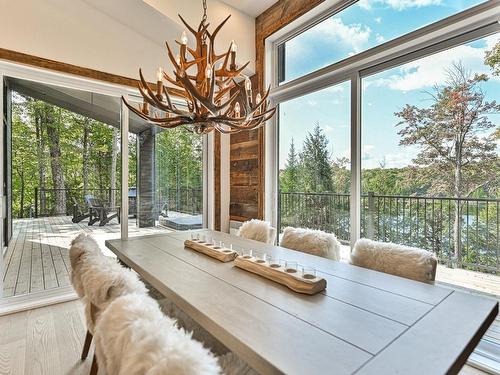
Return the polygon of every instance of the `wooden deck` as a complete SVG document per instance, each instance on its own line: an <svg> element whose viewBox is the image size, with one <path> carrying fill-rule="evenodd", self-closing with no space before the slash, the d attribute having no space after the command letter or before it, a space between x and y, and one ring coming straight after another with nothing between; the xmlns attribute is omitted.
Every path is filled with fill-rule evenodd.
<svg viewBox="0 0 500 375"><path fill-rule="evenodd" d="M108 254L112 254L103 246L106 239L118 238L120 234L120 226L116 223L110 223L102 227L96 225L88 226L86 221L77 224L71 223L71 217L48 217L44 218L13 220L13 237L4 256L3 291L2 297L7 297L42 291L70 285L69 272L70 267L68 255L68 250L71 239L83 231L93 234L103 251ZM166 232L171 230L162 227L144 228L137 228L132 220L129 226L129 236L135 236Z"/></svg>

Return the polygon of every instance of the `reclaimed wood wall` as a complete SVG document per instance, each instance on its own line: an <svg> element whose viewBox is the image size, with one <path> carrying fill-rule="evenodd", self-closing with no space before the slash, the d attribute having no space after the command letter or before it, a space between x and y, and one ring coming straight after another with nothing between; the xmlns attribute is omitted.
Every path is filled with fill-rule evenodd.
<svg viewBox="0 0 500 375"><path fill-rule="evenodd" d="M264 153L265 141L265 129L261 128L250 132L243 132L231 135L230 170L230 220L243 221L253 218L264 218L264 189L265 157ZM280 0L256 18L255 26L256 40L256 74L252 78L252 86L263 92L265 39L272 34L324 1L325 0Z"/></svg>

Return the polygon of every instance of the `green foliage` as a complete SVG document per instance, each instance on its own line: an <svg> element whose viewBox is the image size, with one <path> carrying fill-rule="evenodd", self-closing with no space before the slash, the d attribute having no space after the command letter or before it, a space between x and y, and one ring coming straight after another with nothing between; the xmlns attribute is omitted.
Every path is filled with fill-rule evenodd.
<svg viewBox="0 0 500 375"><path fill-rule="evenodd" d="M285 169L282 173L280 183L281 181L281 190L286 192L291 191L295 191L300 190L299 174L300 172L299 170L300 166L297 153L296 152L294 142L292 137L292 139L286 163Z"/></svg>
<svg viewBox="0 0 500 375"><path fill-rule="evenodd" d="M500 42L497 42L492 49L492 50L486 52L485 59L485 64L489 66L492 70L493 71L493 75L500 75Z"/></svg>
<svg viewBox="0 0 500 375"><path fill-rule="evenodd" d="M321 192L333 190L333 176L328 148L329 141L318 123L316 123L312 133L308 133L304 143L302 151L300 154L300 164L303 190L307 192Z"/></svg>

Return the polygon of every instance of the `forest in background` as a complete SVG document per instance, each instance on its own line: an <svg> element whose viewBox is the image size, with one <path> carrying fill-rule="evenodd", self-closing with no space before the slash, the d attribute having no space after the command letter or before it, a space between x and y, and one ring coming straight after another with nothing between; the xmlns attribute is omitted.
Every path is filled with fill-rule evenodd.
<svg viewBox="0 0 500 375"><path fill-rule="evenodd" d="M486 98L481 85L491 77L469 71L459 62L446 69L447 82L429 92L429 105L423 108L408 104L395 113L399 146L416 146L418 151L411 165L401 168L387 168L382 160L379 168L365 169L361 169L361 236L421 247L435 252L441 259L459 266L480 266L489 271L499 272L499 240L500 157L498 151L500 127L491 120L491 115L500 113L500 103ZM341 239L348 242L350 235L350 188L351 181L350 162L348 158L332 158L329 145L330 141L320 124L316 123L312 131L308 133L300 148L291 140L285 167L279 171L280 209L280 227L291 226L309 227L335 233ZM485 64L491 67L493 75L500 75L500 42L485 57Z"/></svg>
<svg viewBox="0 0 500 375"><path fill-rule="evenodd" d="M38 212L48 214L62 214L71 212L74 197L81 205L85 194L97 195L110 205L120 201L119 193L121 174L120 132L117 128L42 101L12 92L12 199L13 217L17 218L34 216L35 188L39 190L38 205ZM178 129L171 131L162 131L156 134L156 182L159 205L163 205L166 200L181 189L200 189L202 179L201 138L191 133ZM129 187L135 187L137 183L137 138L135 134L129 134ZM109 194L110 189L117 189L115 194Z"/></svg>

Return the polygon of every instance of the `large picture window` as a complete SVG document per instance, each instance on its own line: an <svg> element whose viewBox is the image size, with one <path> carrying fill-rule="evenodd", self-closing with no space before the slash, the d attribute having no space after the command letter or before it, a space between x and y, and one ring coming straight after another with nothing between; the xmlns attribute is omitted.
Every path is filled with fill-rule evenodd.
<svg viewBox="0 0 500 375"><path fill-rule="evenodd" d="M281 232L285 226L319 229L334 234L342 242L341 259L347 262L350 251L358 239L364 238L416 247L433 252L439 260L436 280L499 295L500 223L500 145L500 26L498 22L499 5L494 2L470 1L413 1L376 0L352 2L345 1L343 9L306 30L298 22L301 32L273 36L275 52L268 60L269 65L277 56L278 68L269 79L275 84L271 97L279 107L275 130L268 139L267 147L278 157L266 158L277 183L271 186L277 195L277 225ZM267 219L273 219L274 212L270 211Z"/></svg>
<svg viewBox="0 0 500 375"><path fill-rule="evenodd" d="M362 115L362 236L424 248L432 251L445 263L488 270L498 268L498 207L500 198L498 139L500 128L500 103L494 101L500 97L500 82L496 71L489 64L488 53L494 50L500 39L496 34L363 78Z"/></svg>
<svg viewBox="0 0 500 375"><path fill-rule="evenodd" d="M349 241L350 153L350 82L345 82L320 91L279 104L279 127L279 173L280 229L287 226L304 227L336 233L340 240Z"/></svg>
<svg viewBox="0 0 500 375"><path fill-rule="evenodd" d="M281 44L278 50L282 57L278 73L279 83L287 82L329 65L335 63L418 29L424 26L440 20L483 2L483 0L361 0L329 17L298 35Z"/></svg>

